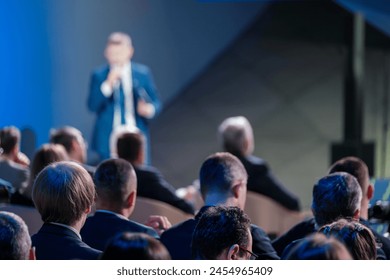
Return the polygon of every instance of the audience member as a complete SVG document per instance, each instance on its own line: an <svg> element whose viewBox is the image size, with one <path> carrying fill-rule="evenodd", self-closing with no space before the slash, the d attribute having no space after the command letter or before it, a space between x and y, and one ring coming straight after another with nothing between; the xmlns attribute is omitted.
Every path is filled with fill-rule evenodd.
<svg viewBox="0 0 390 280"><path fill-rule="evenodd" d="M357 221L348 221L345 219L341 219L328 225L326 225L320 228L319 231L327 236L332 236L338 239L344 243L352 255L353 259L358 260L375 260L377 257L377 244L374 236L370 229Z"/></svg>
<svg viewBox="0 0 390 280"><path fill-rule="evenodd" d="M345 172L336 172L320 179L313 187L312 206L313 218L301 222L294 226L284 234L271 243L280 256L286 247L295 240L301 239L308 235L317 231L322 226L333 222L341 218L359 218L360 205L362 197L361 189L355 177Z"/></svg>
<svg viewBox="0 0 390 280"><path fill-rule="evenodd" d="M96 211L94 215L87 218L86 222L81 231L81 235L84 241L92 247L102 250L106 247L108 241L117 234L121 232L127 231L135 233L145 233L156 238L160 238L155 230L150 227L145 226L136 222L129 220L136 204L137 188L137 178L133 168L130 163L122 159L109 159L102 162L98 167L94 176L94 181L97 194L96 203ZM161 224L162 227L169 227L171 224Z"/></svg>
<svg viewBox="0 0 390 280"><path fill-rule="evenodd" d="M119 157L128 161L133 165L138 180L137 194L142 197L150 198L162 201L182 210L183 211L190 214L194 214L194 209L192 205L177 196L175 192L175 188L168 183L157 169L153 167L144 165L144 146L145 140L143 135L139 132L122 132L117 135L117 154Z"/></svg>
<svg viewBox="0 0 390 280"><path fill-rule="evenodd" d="M96 259L100 256L101 251L92 248L83 242L79 233L91 209L95 196L95 191L93 182L91 177L83 167L74 162L58 162L53 163L46 167L40 172L35 181L33 187L33 193L32 197L35 205L39 212L44 223L38 233L32 236L32 242L36 249L36 253L37 259L49 260L52 259L64 260L69 259Z"/></svg>
<svg viewBox="0 0 390 280"><path fill-rule="evenodd" d="M246 185L247 181L247 174L243 165L236 157L228 153L216 153L207 158L200 169L200 178L201 192L206 205L202 207L194 219L190 219L174 226L162 234L161 240L171 254L172 259L191 259L191 241L193 232L202 214L211 206L234 206L244 210L247 189ZM259 256L259 259L279 259L266 233L259 227L252 224L250 228L253 241L252 249L255 254Z"/></svg>
<svg viewBox="0 0 390 280"><path fill-rule="evenodd" d="M0 260L22 260L35 259L35 254L34 250L31 246L31 240L28 229L27 225L25 223L20 217L13 213L2 211L0 211Z"/></svg>
<svg viewBox="0 0 390 280"><path fill-rule="evenodd" d="M336 239L332 237L328 237L322 234L318 233L314 233L302 239L293 246L289 252L283 259L290 260L352 260L352 257L345 245Z"/></svg>
<svg viewBox="0 0 390 280"><path fill-rule="evenodd" d="M52 163L61 161L68 160L68 156L63 146L54 144L44 144L37 150L34 156L30 166L30 174L29 183L27 188L23 195L24 196L19 196L18 200L13 200L13 203L26 205L27 206L34 206L32 199L32 189L34 181L36 177L43 169L43 168Z"/></svg>
<svg viewBox="0 0 390 280"><path fill-rule="evenodd" d="M375 237L382 246L381 248L385 254L387 259L390 260L390 240L380 234L371 227L368 221L368 213L369 203L374 193L374 187L370 182L369 175L369 171L367 166L364 161L356 157L345 157L335 162L330 168L329 173L340 172L346 172L354 176L358 181L362 191L362 197L360 211L360 217L359 221L366 226L370 228Z"/></svg>
<svg viewBox="0 0 390 280"><path fill-rule="evenodd" d="M136 233L124 232L119 234L112 239L110 241L105 249L102 254L101 259L106 260L170 260L171 258L168 251L162 243L154 238L146 234L142 233Z"/></svg>
<svg viewBox="0 0 390 280"><path fill-rule="evenodd" d="M217 206L215 207L209 207L201 216L194 230L192 240L192 256L194 259L213 260L225 260L256 259L258 256L251 252L252 250L252 237L250 231L250 219L239 207L231 207Z"/></svg>
<svg viewBox="0 0 390 280"><path fill-rule="evenodd" d="M87 145L81 131L74 127L69 126L65 126L58 129L52 129L50 133L50 142L55 144L59 144L64 146L67 152L70 159L79 163L85 168L92 177L95 171L95 167L86 164L87 158Z"/></svg>
<svg viewBox="0 0 390 280"><path fill-rule="evenodd" d="M16 196L17 197L23 194L26 189L28 185L29 173L29 167L28 169L29 162L28 158L23 154L19 150L21 138L20 132L18 128L12 126L3 128L0 132L0 144L3 152L0 156L0 178L1 178L11 183L15 190L12 196Z"/></svg>
<svg viewBox="0 0 390 280"><path fill-rule="evenodd" d="M300 202L297 196L287 189L272 173L268 165L263 159L256 157L252 154L254 150L254 139L252 127L247 119L242 116L226 118L220 125L218 129L218 133L222 148L226 151L238 157L243 164L248 174L248 190L264 195L274 200L284 207L296 211L300 211Z"/></svg>

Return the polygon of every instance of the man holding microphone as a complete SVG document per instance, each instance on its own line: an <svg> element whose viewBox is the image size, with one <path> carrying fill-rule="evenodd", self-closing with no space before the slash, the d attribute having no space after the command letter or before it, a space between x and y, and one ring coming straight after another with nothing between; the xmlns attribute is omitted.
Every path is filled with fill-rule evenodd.
<svg viewBox="0 0 390 280"><path fill-rule="evenodd" d="M97 114L97 117L92 139L92 149L98 153L101 161L110 157L110 135L117 130L124 126L136 129L137 128L144 134L147 140L146 151L146 158L148 163L150 163L150 149L148 125L148 121L157 115L161 108L161 104L159 98L151 73L148 67L131 61L134 51L130 36L121 32L115 32L110 34L104 54L108 64L104 65L93 72L90 85L90 91L88 99L88 106L89 110Z"/></svg>

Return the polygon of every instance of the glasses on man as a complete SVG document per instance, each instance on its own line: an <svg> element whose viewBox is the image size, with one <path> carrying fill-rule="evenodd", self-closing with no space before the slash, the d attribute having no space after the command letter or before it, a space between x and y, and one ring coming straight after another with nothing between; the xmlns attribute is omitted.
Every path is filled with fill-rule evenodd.
<svg viewBox="0 0 390 280"><path fill-rule="evenodd" d="M244 248L240 246L239 248L249 254L249 260L256 260L259 256L256 254L252 252L251 251Z"/></svg>

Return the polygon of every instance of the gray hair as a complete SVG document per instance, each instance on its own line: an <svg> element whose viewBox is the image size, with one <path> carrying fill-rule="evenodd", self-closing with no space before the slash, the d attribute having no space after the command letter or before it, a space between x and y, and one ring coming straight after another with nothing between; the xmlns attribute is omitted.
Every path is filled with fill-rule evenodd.
<svg viewBox="0 0 390 280"><path fill-rule="evenodd" d="M28 260L31 247L31 239L29 233L28 228L22 218L13 213L2 211L0 211L0 260Z"/></svg>
<svg viewBox="0 0 390 280"><path fill-rule="evenodd" d="M246 117L240 116L230 117L224 120L220 125L218 129L218 136L220 144L224 150L233 154L242 156L251 154L254 149L254 140L253 131L251 126L249 122Z"/></svg>

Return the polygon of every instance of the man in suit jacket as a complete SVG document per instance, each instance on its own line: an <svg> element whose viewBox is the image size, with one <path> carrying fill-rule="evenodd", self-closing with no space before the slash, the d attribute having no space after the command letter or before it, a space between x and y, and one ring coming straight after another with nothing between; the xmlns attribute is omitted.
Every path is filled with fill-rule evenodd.
<svg viewBox="0 0 390 280"><path fill-rule="evenodd" d="M345 172L336 172L320 179L313 187L312 210L314 217L299 223L291 228L290 230L272 242L274 247L280 256L288 245L295 240L300 239L316 231L321 227L337 220L340 218L351 218L358 219L360 212L360 205L362 197L362 192L360 186L355 177Z"/></svg>
<svg viewBox="0 0 390 280"><path fill-rule="evenodd" d="M118 127L125 125L133 127L138 127L149 140L148 124L148 120L156 116L159 111L161 106L156 88L150 71L147 66L135 63L131 61L134 51L130 36L124 33L116 32L109 36L105 52L105 56L109 65L104 65L93 72L90 85L90 91L88 101L88 108L93 112L97 114L97 118L93 134L92 147L99 155L103 159L110 158L109 147L109 139L112 132ZM144 148L147 148L147 158L149 161L149 144Z"/></svg>
<svg viewBox="0 0 390 280"><path fill-rule="evenodd" d="M75 162L61 162L53 163L42 170L37 177L33 186L33 200L36 207L39 212L44 223L38 233L32 236L32 244L36 249L36 259L49 260L87 259L90 260L96 259L100 256L101 251L92 248L82 241L80 234L80 230L85 222L87 215L90 213L95 196L95 191L93 182L91 177L85 169L80 165Z"/></svg>
<svg viewBox="0 0 390 280"><path fill-rule="evenodd" d="M94 215L87 218L86 222L81 231L81 235L84 241L92 247L102 250L104 250L109 240L116 235L125 231L137 233L145 233L156 238L160 238L155 230L150 227L128 220L134 210L137 192L137 179L133 168L130 163L122 159L109 159L102 162L98 167L94 176L94 180L97 193L96 206L96 211Z"/></svg>
<svg viewBox="0 0 390 280"><path fill-rule="evenodd" d="M235 206L244 209L246 199L247 185L247 174L243 165L236 157L228 153L216 153L207 158L203 164L200 171L200 183L202 196L205 202L205 206L201 208L195 218L183 222L174 226L163 233L161 237L161 242L166 246L174 260L191 259L191 242L194 229L203 212L210 206ZM251 224L250 229L253 241L252 247L253 253L259 256L259 259L280 259L271 244L270 240L264 231L258 226Z"/></svg>
<svg viewBox="0 0 390 280"><path fill-rule="evenodd" d="M226 118L218 128L218 133L222 148L226 151L238 157L243 164L248 174L248 190L262 194L274 200L284 207L291 210L298 211L300 210L300 202L297 196L287 189L272 173L268 165L263 159L253 156L252 154L254 150L254 139L252 127L247 119L242 116Z"/></svg>
<svg viewBox="0 0 390 280"><path fill-rule="evenodd" d="M144 136L139 132L129 132L123 131L117 135L117 149L113 153L117 153L118 157L127 160L133 165L137 178L137 195L162 201L167 203L189 214L194 215L194 207L184 200L178 197L175 192L175 188L168 183L157 169L153 167L144 165L144 156L143 149L145 141Z"/></svg>

